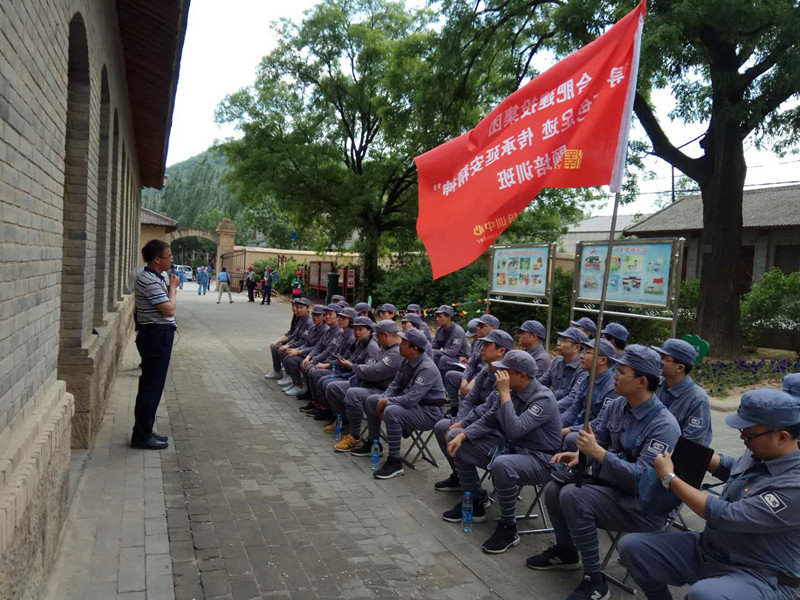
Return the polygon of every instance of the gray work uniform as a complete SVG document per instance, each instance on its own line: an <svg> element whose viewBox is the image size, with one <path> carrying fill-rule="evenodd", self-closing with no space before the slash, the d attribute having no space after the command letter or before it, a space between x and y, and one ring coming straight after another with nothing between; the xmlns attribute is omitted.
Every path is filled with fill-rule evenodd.
<svg viewBox="0 0 800 600"><path fill-rule="evenodd" d="M336 345L332 347L330 343L324 354L325 359L318 361L329 364L338 363L338 356L344 356L346 359L355 343L353 329L349 328L347 331L343 331L336 341ZM323 369L316 367L310 373L309 379L311 384L309 388L311 391L312 399L318 406L325 406L325 398L323 386L323 381L334 374L332 369Z"/></svg>
<svg viewBox="0 0 800 600"><path fill-rule="evenodd" d="M541 376L537 376L537 380L544 385L552 389L557 400L559 400L569 393L576 375L580 370L580 357L578 357L568 364L565 364L564 357L560 356L554 360L546 373Z"/></svg>
<svg viewBox="0 0 800 600"><path fill-rule="evenodd" d="M665 534L625 536L620 545L620 553L630 572L648 598L656 600L672 599L666 585L692 584L687 598L702 600L737 598L767 600L789 600L797 597L800 583L800 450L783 457L767 461L757 461L749 450L739 458L720 455L720 465L714 475L727 483L720 497L708 496L705 510L706 526L704 532L680 532Z"/></svg>
<svg viewBox="0 0 800 600"><path fill-rule="evenodd" d="M383 353L377 342L370 337L367 342L358 342L352 359L353 369L349 376L333 379L325 387L325 396L332 413L341 415L347 420L345 401L346 394L351 385L358 385L358 373L361 368L368 369L381 368Z"/></svg>
<svg viewBox="0 0 800 600"><path fill-rule="evenodd" d="M472 342L469 360L463 372L457 367L451 370L445 372L444 377L445 389L451 404L451 410L458 405L459 391L462 381L470 382L475 378L480 370L484 368L485 364L481 358L481 352L483 344L483 339L477 339Z"/></svg>
<svg viewBox="0 0 800 600"><path fill-rule="evenodd" d="M469 347L465 332L461 326L453 322L446 328L441 327L437 328L435 336L432 345L433 358L443 377L446 372L456 368L452 363L457 362L459 357L469 357Z"/></svg>
<svg viewBox="0 0 800 600"><path fill-rule="evenodd" d="M314 348L309 354L310 360L303 373L302 372L304 386L311 391L311 383L310 374L314 369L316 364L320 362L326 362L322 360L337 348L342 334L341 328L337 325L330 327L320 338Z"/></svg>
<svg viewBox="0 0 800 600"><path fill-rule="evenodd" d="M673 450L680 435L680 429L674 417L654 393L646 402L632 409L624 397L619 397L609 403L595 421L594 433L599 444L606 449L604 461L590 465L593 480L585 481L581 487L552 480L545 489L545 501L555 533L557 546L563 551L573 551L577 548L581 555L585 573L600 572L600 561L597 528L619 531L656 531L666 524L666 515L647 516L641 511L638 495L638 480L651 468L656 455Z"/></svg>
<svg viewBox="0 0 800 600"><path fill-rule="evenodd" d="M571 405L560 411L563 427L569 427L576 431L582 428L584 422L589 383L589 376L587 371L586 377L580 379L580 387L575 396ZM595 377L595 383L592 396L590 420L594 419L598 416L606 401L615 399L619 396L615 391L614 373L610 368Z"/></svg>
<svg viewBox="0 0 800 600"><path fill-rule="evenodd" d="M422 354L412 362L403 361L397 374L384 393L371 395L364 404L369 428L369 440L377 439L380 432L380 420L377 413L377 403L383 396L389 400L383 414L383 420L385 425L390 458L400 458L402 429L424 431L431 430L444 414L445 392L440 372L431 358L426 354Z"/></svg>
<svg viewBox="0 0 800 600"><path fill-rule="evenodd" d="M467 438L462 444L455 458L455 468L464 491L470 491L473 496L483 499L477 467L490 468L500 507L500 521L508 524L515 523L516 501L520 485L541 485L550 480L550 458L559 448L561 440L561 424L553 392L533 379L522 392L511 391L511 402L500 403L499 392L494 391L486 403L486 411L480 419L463 429L454 429L447 435L450 441L463 431ZM496 450L499 443L502 447Z"/></svg>
<svg viewBox="0 0 800 600"><path fill-rule="evenodd" d="M273 365L273 371L278 372L282 371L281 357L278 351L280 346L280 345L270 346ZM288 340L293 336L296 326L300 319L295 315L293 314L290 324L290 328L284 335Z"/></svg>
<svg viewBox="0 0 800 600"><path fill-rule="evenodd" d="M305 357L309 355L324 338L330 328L327 324L323 323L319 325L313 326L306 337L304 344L300 348L301 354L285 358L283 364L286 371L291 377L294 385L298 387L303 387L303 379L300 366Z"/></svg>
<svg viewBox="0 0 800 600"><path fill-rule="evenodd" d="M537 365L537 379L541 379L550 368L553 361L552 358L545 348L544 344L540 344L527 351L534 359Z"/></svg>
<svg viewBox="0 0 800 600"><path fill-rule="evenodd" d="M686 376L683 380L671 388L667 388L663 377L656 393L662 402L676 418L682 431L682 436L705 446L710 444L712 436L712 428L709 399L705 391L693 381L690 376Z"/></svg>
<svg viewBox="0 0 800 600"><path fill-rule="evenodd" d="M364 404L369 396L382 393L394 379L403 361L399 351L399 344L395 344L387 348L383 348L375 362L357 366L354 370L354 377L357 381L346 390L343 402L351 428L351 435L357 438L360 434Z"/></svg>

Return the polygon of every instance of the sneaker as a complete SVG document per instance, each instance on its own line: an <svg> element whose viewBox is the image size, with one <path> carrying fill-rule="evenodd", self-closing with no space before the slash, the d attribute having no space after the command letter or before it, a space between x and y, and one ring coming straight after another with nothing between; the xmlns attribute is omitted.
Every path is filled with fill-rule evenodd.
<svg viewBox="0 0 800 600"><path fill-rule="evenodd" d="M324 426L323 431L326 433L335 433L335 421L334 421ZM350 433L350 427L347 425L342 425L342 432L343 436Z"/></svg>
<svg viewBox="0 0 800 600"><path fill-rule="evenodd" d="M374 478L383 480L393 478L404 474L402 459L389 457L384 463L373 475Z"/></svg>
<svg viewBox="0 0 800 600"><path fill-rule="evenodd" d="M585 574L583 580L577 587L572 594L566 600L608 600L611 596L608 585L602 573Z"/></svg>
<svg viewBox="0 0 800 600"><path fill-rule="evenodd" d="M457 474L454 470L447 479L440 481L435 483L434 487L436 491L448 492L449 491L461 491L460 481Z"/></svg>
<svg viewBox="0 0 800 600"><path fill-rule="evenodd" d="M290 384L294 385L293 384L293 381L289 375L285 375L284 377L280 379L277 383L279 386L284 387Z"/></svg>
<svg viewBox="0 0 800 600"><path fill-rule="evenodd" d="M499 522L494 533L481 547L484 552L491 554L498 554L503 553L510 548L518 545L520 541L520 537L517 533L516 523L508 524Z"/></svg>
<svg viewBox="0 0 800 600"><path fill-rule="evenodd" d="M283 373L280 371L274 371L265 375L265 379L276 379L280 380L283 376Z"/></svg>
<svg viewBox="0 0 800 600"><path fill-rule="evenodd" d="M567 551L563 551L554 544L552 542L545 551L537 555L532 556L526 559L526 566L535 570L575 570L581 568L581 562L577 550Z"/></svg>
<svg viewBox="0 0 800 600"><path fill-rule="evenodd" d="M289 396L297 397L306 392L305 388L295 386L289 390L284 393Z"/></svg>
<svg viewBox="0 0 800 600"><path fill-rule="evenodd" d="M310 411L315 409L315 404L311 401L310 401L305 404L299 408L300 411L305 412Z"/></svg>
<svg viewBox="0 0 800 600"><path fill-rule="evenodd" d="M460 523L462 520L462 504L460 500L455 507L442 515L444 520L449 522ZM478 502L473 504L473 522L477 523L481 523L487 520L486 512L482 502Z"/></svg>
<svg viewBox="0 0 800 600"><path fill-rule="evenodd" d="M338 452L347 452L356 447L360 444L360 441L350 435L344 435L341 441L337 442L334 446L334 449Z"/></svg>
<svg viewBox="0 0 800 600"><path fill-rule="evenodd" d="M287 395L293 395L289 393L293 390L298 389L294 384L291 385L283 388L283 392Z"/></svg>
<svg viewBox="0 0 800 600"><path fill-rule="evenodd" d="M370 457L372 453L373 441L368 441L364 442L360 442L359 445L352 449L351 448L350 454L357 457ZM378 442L378 455L383 457L383 450L382 445Z"/></svg>
<svg viewBox="0 0 800 600"><path fill-rule="evenodd" d="M306 416L310 417L314 417L324 412L323 410L319 408L315 405L311 410L305 411L306 412Z"/></svg>

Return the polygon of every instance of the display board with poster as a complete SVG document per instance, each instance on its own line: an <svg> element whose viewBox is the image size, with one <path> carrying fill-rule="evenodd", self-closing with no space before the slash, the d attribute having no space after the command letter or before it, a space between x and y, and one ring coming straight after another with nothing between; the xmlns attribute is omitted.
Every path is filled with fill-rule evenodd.
<svg viewBox="0 0 800 600"><path fill-rule="evenodd" d="M528 297L546 297L549 291L550 277L549 278L551 244L537 244L535 245L513 245L493 247L490 294L499 294Z"/></svg>

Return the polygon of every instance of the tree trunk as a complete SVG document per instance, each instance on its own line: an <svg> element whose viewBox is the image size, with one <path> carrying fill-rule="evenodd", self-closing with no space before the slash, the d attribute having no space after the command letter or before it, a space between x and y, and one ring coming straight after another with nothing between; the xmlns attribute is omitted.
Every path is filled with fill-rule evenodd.
<svg viewBox="0 0 800 600"><path fill-rule="evenodd" d="M710 258L705 256L701 278L698 311L698 324L701 337L708 341L713 356L732 356L740 352L740 304L737 268L741 252L743 187L747 170L740 130L731 109L714 116L713 138L707 141L714 146L710 155L714 157L711 177L700 183L703 205L703 218L704 234L701 240L703 246L710 244L711 249Z"/></svg>
<svg viewBox="0 0 800 600"><path fill-rule="evenodd" d="M368 230L364 228L361 233L362 236L361 245L362 278L360 287L362 300L366 300L373 292L379 276L378 265L380 234L375 231Z"/></svg>

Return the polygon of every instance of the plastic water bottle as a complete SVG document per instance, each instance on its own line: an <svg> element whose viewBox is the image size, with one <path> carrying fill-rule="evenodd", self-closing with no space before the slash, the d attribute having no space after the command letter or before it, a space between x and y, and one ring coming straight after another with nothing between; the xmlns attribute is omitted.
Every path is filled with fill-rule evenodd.
<svg viewBox="0 0 800 600"><path fill-rule="evenodd" d="M462 532L471 532L473 523L473 502L470 491L465 491L462 501Z"/></svg>
<svg viewBox="0 0 800 600"><path fill-rule="evenodd" d="M337 414L334 429L334 438L337 442L342 440L342 419L341 414Z"/></svg>
<svg viewBox="0 0 800 600"><path fill-rule="evenodd" d="M379 466L380 456L380 448L379 443L377 439L374 439L372 445L371 449L370 462L370 467L372 471L377 471Z"/></svg>

